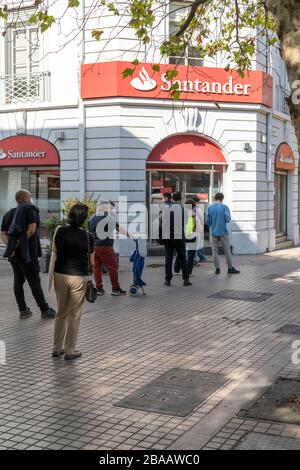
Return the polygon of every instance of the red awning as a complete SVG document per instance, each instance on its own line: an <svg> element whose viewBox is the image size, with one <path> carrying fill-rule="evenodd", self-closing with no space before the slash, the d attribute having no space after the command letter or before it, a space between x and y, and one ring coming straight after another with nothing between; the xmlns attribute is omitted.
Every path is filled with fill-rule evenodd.
<svg viewBox="0 0 300 470"><path fill-rule="evenodd" d="M194 164L219 164L226 165L228 164L221 150L214 144L201 136L193 135L174 135L162 141L153 149L148 158L148 163L152 163L152 162L185 164L189 163Z"/></svg>

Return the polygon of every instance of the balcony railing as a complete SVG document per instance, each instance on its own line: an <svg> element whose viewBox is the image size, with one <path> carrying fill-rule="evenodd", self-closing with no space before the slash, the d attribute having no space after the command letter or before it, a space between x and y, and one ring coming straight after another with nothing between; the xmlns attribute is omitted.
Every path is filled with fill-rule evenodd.
<svg viewBox="0 0 300 470"><path fill-rule="evenodd" d="M35 72L37 73L9 75L0 77L0 104L35 103L50 101L50 72Z"/></svg>

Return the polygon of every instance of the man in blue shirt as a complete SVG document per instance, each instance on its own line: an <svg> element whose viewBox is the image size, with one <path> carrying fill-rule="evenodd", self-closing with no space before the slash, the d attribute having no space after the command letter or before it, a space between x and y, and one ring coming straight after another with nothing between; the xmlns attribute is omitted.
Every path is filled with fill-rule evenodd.
<svg viewBox="0 0 300 470"><path fill-rule="evenodd" d="M218 252L219 243L221 242L224 250L227 262L229 274L239 274L240 272L233 267L232 262L232 257L230 247L229 233L227 228L227 224L231 221L231 216L229 208L224 204L223 205L224 195L221 193L216 193L215 198L216 202L208 207L206 218L206 222L209 226L211 230L212 241L212 245L213 257L216 271L215 272L216 274L220 274L220 266Z"/></svg>

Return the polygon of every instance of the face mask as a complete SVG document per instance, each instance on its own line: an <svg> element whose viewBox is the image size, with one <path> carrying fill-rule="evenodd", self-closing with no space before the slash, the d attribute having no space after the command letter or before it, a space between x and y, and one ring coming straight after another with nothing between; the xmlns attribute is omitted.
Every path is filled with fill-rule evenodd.
<svg viewBox="0 0 300 470"><path fill-rule="evenodd" d="M33 198L31 198L30 203L33 204L34 202Z"/></svg>

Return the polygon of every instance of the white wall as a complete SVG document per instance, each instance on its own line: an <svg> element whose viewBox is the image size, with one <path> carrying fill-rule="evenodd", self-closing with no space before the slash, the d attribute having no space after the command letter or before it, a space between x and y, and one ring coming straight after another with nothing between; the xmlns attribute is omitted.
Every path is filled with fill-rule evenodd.
<svg viewBox="0 0 300 470"><path fill-rule="evenodd" d="M187 131L183 114L181 108L173 109L167 105L158 108L154 103L145 107L136 105L108 106L102 107L100 101L97 106L87 107L87 189L100 194L106 198L116 199L119 195L127 195L130 202L146 202L145 185L145 171L147 157L156 144L169 135ZM233 217L231 228L234 248L237 253L253 252L252 253L267 251L269 242L268 230L273 230L273 211L267 204L269 195L266 180L266 144L260 143L260 132L266 132L266 116L253 110L243 111L238 109L224 110L205 109L205 105L192 105L186 107L192 109L197 107L201 121L196 132L219 143L228 158L229 163L225 179L226 201L232 209ZM235 162L246 162L246 172L235 172ZM252 147L252 153L245 153L244 146L247 141Z"/></svg>

